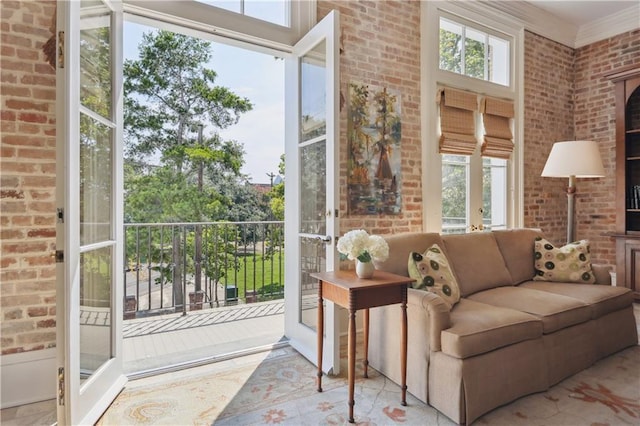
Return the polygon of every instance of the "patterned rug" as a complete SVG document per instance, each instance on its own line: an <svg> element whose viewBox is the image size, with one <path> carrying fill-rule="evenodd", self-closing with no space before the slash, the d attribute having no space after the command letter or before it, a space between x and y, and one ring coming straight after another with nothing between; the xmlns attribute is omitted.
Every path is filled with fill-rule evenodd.
<svg viewBox="0 0 640 426"><path fill-rule="evenodd" d="M315 367L290 347L205 366L134 381L128 384L97 425L213 425L287 424L298 425L334 425L347 423L347 392L346 367L340 377L323 377L323 393L315 392ZM636 346L611 356L555 386L546 392L527 396L489 413L474 422L480 425L589 425L594 426L640 424L640 347ZM452 421L408 394L408 407L400 406L400 388L370 368L369 379L362 379L362 368L358 366L356 383L355 412L356 423L362 425L402 424L407 425L451 425Z"/></svg>

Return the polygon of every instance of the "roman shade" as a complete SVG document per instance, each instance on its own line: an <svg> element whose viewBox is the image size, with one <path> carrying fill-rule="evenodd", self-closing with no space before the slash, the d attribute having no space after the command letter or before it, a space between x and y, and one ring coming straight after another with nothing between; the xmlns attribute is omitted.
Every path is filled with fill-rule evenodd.
<svg viewBox="0 0 640 426"><path fill-rule="evenodd" d="M513 150L514 145L510 122L514 115L514 106L512 101L504 100L489 97L485 97L481 100L480 111L483 115L483 120L485 132L484 140L481 147L482 156L505 159L509 159Z"/></svg>
<svg viewBox="0 0 640 426"><path fill-rule="evenodd" d="M441 134L439 144L439 150L440 154L471 155L476 150L477 142L475 135L475 121L474 114L477 109L477 94L450 88L444 88L438 91L438 102L440 106L440 114Z"/></svg>

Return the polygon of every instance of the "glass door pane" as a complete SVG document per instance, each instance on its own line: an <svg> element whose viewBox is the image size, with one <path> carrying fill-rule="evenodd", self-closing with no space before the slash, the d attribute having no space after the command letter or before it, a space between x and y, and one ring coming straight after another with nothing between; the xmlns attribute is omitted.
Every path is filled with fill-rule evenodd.
<svg viewBox="0 0 640 426"><path fill-rule="evenodd" d="M485 230L506 229L507 225L507 161L503 159L483 158L483 224Z"/></svg>
<svg viewBox="0 0 640 426"><path fill-rule="evenodd" d="M111 338L112 324L115 312L111 311L111 286L113 274L112 246L116 243L113 241L112 200L113 164L113 129L115 125L112 115L111 46L111 10L100 2L82 0L80 12L81 21L80 36L80 143L79 157L80 173L78 184L80 216L80 367L81 380L88 377L111 357L112 351Z"/></svg>
<svg viewBox="0 0 640 426"><path fill-rule="evenodd" d="M333 269L336 257L335 236L338 225L337 210L339 190L336 186L337 163L338 105L338 80L337 47L338 13L334 11L327 16L295 45L293 55L287 62L286 130L287 134L285 160L287 173L295 179L287 182L285 198L285 246L287 258L285 277L285 332L292 346L313 362L317 362L317 300L318 282L309 274ZM326 302L325 309L323 368L338 373L337 310L332 302Z"/></svg>
<svg viewBox="0 0 640 426"><path fill-rule="evenodd" d="M94 424L127 382L122 372L122 274L123 266L122 243L122 100L120 96L123 80L117 77L122 67L122 4L117 1L106 2L93 0L77 2L58 2L58 28L64 31L64 66L57 71L59 111L58 140L58 195L61 200L56 249L63 251L63 262L58 271L58 364L59 372L58 424Z"/></svg>
<svg viewBox="0 0 640 426"><path fill-rule="evenodd" d="M470 225L468 212L469 208L468 202L469 162L469 156L442 155L442 233L465 233Z"/></svg>

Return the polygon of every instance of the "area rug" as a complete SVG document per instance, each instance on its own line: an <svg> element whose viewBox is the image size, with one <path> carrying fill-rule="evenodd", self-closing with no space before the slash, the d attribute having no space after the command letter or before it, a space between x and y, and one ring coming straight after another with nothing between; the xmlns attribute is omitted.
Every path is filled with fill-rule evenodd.
<svg viewBox="0 0 640 426"><path fill-rule="evenodd" d="M213 425L291 424L296 425L325 425L346 424L348 415L346 373L336 377L323 377L323 393L316 392L314 366L291 348L284 348L235 360L134 381L129 384L104 415L97 425ZM640 347L636 346L613 355L560 383L546 392L528 396L486 414L474 423L482 425L589 425L593 426L640 425ZM400 406L400 388L371 368L368 380L362 378L362 368L359 363L356 382L355 411L356 423L362 425L402 424L407 425L452 425L451 421L429 406L408 395L408 407Z"/></svg>

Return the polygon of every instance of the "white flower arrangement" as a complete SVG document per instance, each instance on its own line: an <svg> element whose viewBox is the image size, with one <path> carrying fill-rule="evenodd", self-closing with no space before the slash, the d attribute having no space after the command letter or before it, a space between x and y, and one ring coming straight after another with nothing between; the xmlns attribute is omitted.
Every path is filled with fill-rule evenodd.
<svg viewBox="0 0 640 426"><path fill-rule="evenodd" d="M381 236L375 235L370 235L364 230L353 230L344 234L337 242L337 250L344 256L350 260L358 260L361 262L369 262L373 260L380 261L384 261L388 258L389 252L389 248L387 243Z"/></svg>

